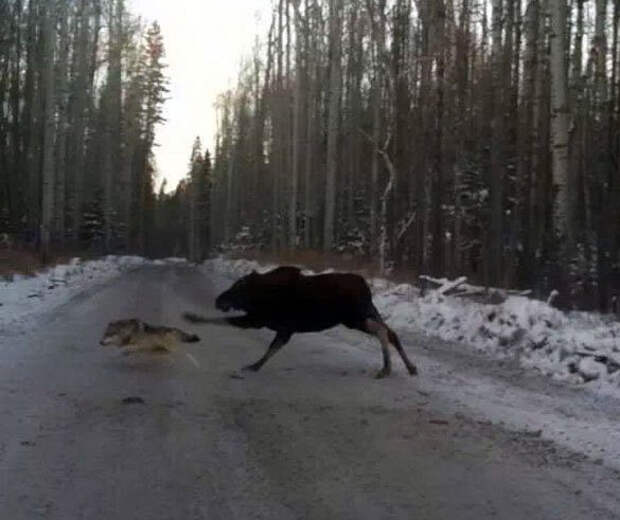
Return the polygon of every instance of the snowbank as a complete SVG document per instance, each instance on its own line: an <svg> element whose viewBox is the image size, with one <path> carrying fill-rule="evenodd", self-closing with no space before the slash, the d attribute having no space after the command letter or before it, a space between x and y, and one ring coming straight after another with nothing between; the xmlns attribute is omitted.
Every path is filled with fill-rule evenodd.
<svg viewBox="0 0 620 520"><path fill-rule="evenodd" d="M59 265L30 277L15 275L9 279L0 279L0 332L8 326L24 319L55 307L65 302L71 297L93 285L106 281L122 273L145 264L147 260L141 257L133 256L108 256L101 259L89 261L83 261L78 258L73 258L67 265Z"/></svg>
<svg viewBox="0 0 620 520"><path fill-rule="evenodd" d="M510 296L501 304L484 304L461 297L444 295L441 289L429 291L422 297L418 288L408 284L396 284L383 279L369 280L376 306L391 325L398 330L421 332L450 341L462 342L497 358L515 357L524 367L536 369L555 379L581 384L598 391L620 396L620 323L600 314L580 312L564 313L543 302L522 296ZM204 262L202 269L233 279L253 271L263 272L274 267L247 260L228 260L220 257Z"/></svg>
<svg viewBox="0 0 620 520"><path fill-rule="evenodd" d="M255 270L258 272L265 272L277 266L270 264L260 264L256 261L241 259L234 260L221 257L215 257L217 258L206 260L201 267L205 272L214 273L232 279L246 275Z"/></svg>

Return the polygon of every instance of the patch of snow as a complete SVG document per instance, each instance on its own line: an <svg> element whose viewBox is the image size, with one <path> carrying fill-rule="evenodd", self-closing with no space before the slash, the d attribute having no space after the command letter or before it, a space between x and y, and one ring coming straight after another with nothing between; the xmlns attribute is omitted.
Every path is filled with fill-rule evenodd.
<svg viewBox="0 0 620 520"><path fill-rule="evenodd" d="M83 261L78 258L72 258L69 263L55 266L34 276L22 276L16 275L8 279L0 280L0 331L64 303L72 297L93 285L108 281L122 273L144 265L149 260L136 256L114 256L110 255L98 260Z"/></svg>
<svg viewBox="0 0 620 520"><path fill-rule="evenodd" d="M222 275L227 278L233 279L250 274L253 270L262 273L270 270L278 266L270 264L259 264L258 262L243 259L231 260L220 256L213 259L206 260L200 268L206 272Z"/></svg>
<svg viewBox="0 0 620 520"><path fill-rule="evenodd" d="M163 264L187 264L188 262L189 261L185 258L179 257L167 257L169 258L165 258L162 260Z"/></svg>

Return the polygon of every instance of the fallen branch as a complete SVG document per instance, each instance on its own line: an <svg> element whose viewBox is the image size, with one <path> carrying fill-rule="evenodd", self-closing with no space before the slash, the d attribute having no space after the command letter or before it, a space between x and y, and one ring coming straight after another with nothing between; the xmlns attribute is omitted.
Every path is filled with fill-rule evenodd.
<svg viewBox="0 0 620 520"><path fill-rule="evenodd" d="M396 236L396 240L399 241L411 225L415 219L416 215L416 213L414 210L406 222L404 223L399 231Z"/></svg>
<svg viewBox="0 0 620 520"><path fill-rule="evenodd" d="M420 275L419 278L420 279L431 284L436 286L439 287L448 281L445 278L439 279L426 275Z"/></svg>
<svg viewBox="0 0 620 520"><path fill-rule="evenodd" d="M451 281L444 278L440 279L433 278L427 275L420 275L419 278L436 286L435 289L437 292L443 295L447 295L447 293L456 289L467 281L467 277L463 276Z"/></svg>
<svg viewBox="0 0 620 520"><path fill-rule="evenodd" d="M359 131L374 145L376 153L380 154L383 158L384 162L389 174L388 182L385 187L383 195L381 198L381 220L379 250L379 255L380 273L385 274L385 249L387 242L387 202L393 188L396 177L396 170L391 160L387 151L391 138L391 132L387 133L385 142L383 148L379 148L379 144L369 135L365 131L360 128Z"/></svg>
<svg viewBox="0 0 620 520"><path fill-rule="evenodd" d="M445 284L441 287L438 290L439 293L445 295L450 291L455 289L466 282L467 281L467 277L463 276L451 282Z"/></svg>
<svg viewBox="0 0 620 520"><path fill-rule="evenodd" d="M532 295L532 291L533 290L530 289L526 290L509 290L506 292L510 295L524 296L522 297L524 297Z"/></svg>

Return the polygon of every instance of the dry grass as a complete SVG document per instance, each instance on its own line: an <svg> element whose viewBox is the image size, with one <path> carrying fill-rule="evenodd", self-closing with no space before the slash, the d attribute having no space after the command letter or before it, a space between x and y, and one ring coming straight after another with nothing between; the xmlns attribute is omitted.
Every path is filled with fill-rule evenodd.
<svg viewBox="0 0 620 520"><path fill-rule="evenodd" d="M39 271L60 264L67 263L74 256L68 252L57 253L49 257L48 261L44 264L41 260L41 256L38 252L31 248L15 246L11 248L4 248L0 247L0 277L9 277L13 275L18 274L29 276L33 276Z"/></svg>
<svg viewBox="0 0 620 520"><path fill-rule="evenodd" d="M6 277L15 274L19 274L32 276L43 267L37 254L27 250L13 249L0 249L0 277Z"/></svg>

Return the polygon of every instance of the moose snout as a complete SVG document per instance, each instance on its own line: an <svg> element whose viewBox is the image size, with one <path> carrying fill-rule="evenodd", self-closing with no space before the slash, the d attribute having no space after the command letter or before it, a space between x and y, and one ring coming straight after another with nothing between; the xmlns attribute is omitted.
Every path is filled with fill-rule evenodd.
<svg viewBox="0 0 620 520"><path fill-rule="evenodd" d="M220 310L224 312L228 312L231 308L233 306L229 303L225 301L220 298L217 298L215 303L216 309Z"/></svg>

